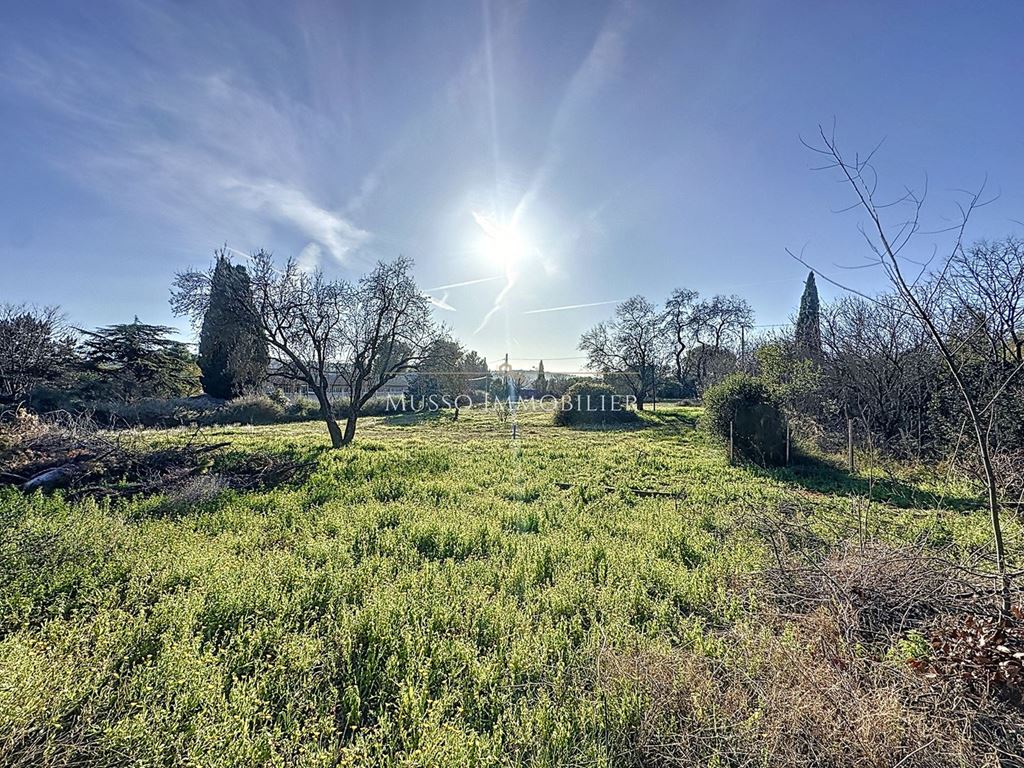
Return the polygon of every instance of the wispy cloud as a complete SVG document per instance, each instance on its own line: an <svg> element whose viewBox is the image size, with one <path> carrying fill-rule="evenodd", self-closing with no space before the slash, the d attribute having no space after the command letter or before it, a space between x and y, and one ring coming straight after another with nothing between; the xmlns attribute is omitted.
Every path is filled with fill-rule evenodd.
<svg viewBox="0 0 1024 768"><path fill-rule="evenodd" d="M324 247L337 261L346 262L349 254L370 240L370 233L357 227L337 213L325 209L312 202L302 191L270 181L249 182L229 177L222 182L224 188L244 209L272 216L282 222L293 226L316 245ZM317 248L309 253L319 257L321 250Z"/></svg>
<svg viewBox="0 0 1024 768"><path fill-rule="evenodd" d="M164 35L144 53L130 48L113 55L109 48L98 48L66 27L31 50L16 46L0 55L4 83L60 119L68 150L53 154L55 164L84 187L127 207L164 220L191 240L238 241L239 232L249 240L244 246L261 245L254 239L272 237L276 233L305 238L310 246L303 250L303 260L312 265L327 256L345 264L373 240L370 232L356 224L347 208L322 202L326 198L338 198L319 166L334 164L337 142L324 140L338 133L334 121L275 88L219 66L215 45L211 54L176 48L171 42L184 34L197 49L220 38L216 23L183 29L179 20L156 11L136 10L152 41L152 24L158 24Z"/></svg>

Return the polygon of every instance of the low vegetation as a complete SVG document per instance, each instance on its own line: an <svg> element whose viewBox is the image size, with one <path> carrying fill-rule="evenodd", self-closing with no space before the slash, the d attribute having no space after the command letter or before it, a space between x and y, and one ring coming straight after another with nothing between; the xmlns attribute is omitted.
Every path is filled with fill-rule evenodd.
<svg viewBox="0 0 1024 768"><path fill-rule="evenodd" d="M1002 656L971 680L956 663L995 617L985 561L989 533L976 488L953 477L846 475L823 462L776 469L731 465L697 426L699 410L660 406L637 416L639 429L564 430L552 425L550 413L521 411L516 441L491 411L465 408L457 422L445 413L366 418L358 443L332 452L321 424L208 428L203 438L218 445L196 489L106 497L0 488L0 759L3 765L850 765L1008 765L1020 757L1022 719ZM246 488L233 481L237 469L268 457L309 465L307 473ZM180 449L196 438L190 428L136 434L142 450ZM1011 552L1020 551L1021 527L1011 519L1006 530ZM1005 632L997 643L1019 654L1019 636Z"/></svg>

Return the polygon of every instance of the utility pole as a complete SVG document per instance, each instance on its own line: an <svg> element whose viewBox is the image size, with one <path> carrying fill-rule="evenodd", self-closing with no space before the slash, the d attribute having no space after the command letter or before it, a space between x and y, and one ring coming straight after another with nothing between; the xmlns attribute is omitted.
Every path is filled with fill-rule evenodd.
<svg viewBox="0 0 1024 768"><path fill-rule="evenodd" d="M853 422L852 418L848 418L848 456L849 472L852 473L855 471L854 453L853 426Z"/></svg>
<svg viewBox="0 0 1024 768"><path fill-rule="evenodd" d="M517 439L517 425L514 392L510 390L509 376L511 369L508 359L508 353L505 353L504 363L498 367L502 374L503 385L506 391L507 405L511 419L512 439Z"/></svg>
<svg viewBox="0 0 1024 768"><path fill-rule="evenodd" d="M785 462L788 467L790 460L790 446L791 436L790 423L788 417L786 420L786 433L785 456Z"/></svg>
<svg viewBox="0 0 1024 768"><path fill-rule="evenodd" d="M658 376L656 368L653 372L652 380L653 378L652 387L652 395L653 411L656 412L657 408L657 398Z"/></svg>

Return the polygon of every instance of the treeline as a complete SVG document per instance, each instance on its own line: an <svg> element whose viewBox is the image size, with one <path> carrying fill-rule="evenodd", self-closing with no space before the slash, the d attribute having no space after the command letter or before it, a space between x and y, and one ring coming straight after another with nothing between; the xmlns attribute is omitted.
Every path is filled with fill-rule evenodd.
<svg viewBox="0 0 1024 768"><path fill-rule="evenodd" d="M267 377L269 361L267 346L244 314L232 312L235 297L251 296L247 272L220 254L213 269L210 304L200 321L198 356L184 343L173 338L174 328L135 321L89 330L70 325L58 307L39 308L10 305L0 306L0 404L26 406L38 411L114 410L111 405L129 406L148 400L170 400L206 394L213 398L228 400L260 391Z"/></svg>
<svg viewBox="0 0 1024 768"><path fill-rule="evenodd" d="M325 422L334 448L352 441L359 415L373 411L379 391L399 376L409 376L420 391L441 389L455 393L492 387L485 359L459 345L432 317L429 301L414 283L410 259L382 262L356 282L329 279L320 269L303 269L293 258L278 264L266 250L253 254L247 267L233 264L225 247L208 269L183 271L174 281L170 303L177 314L190 317L199 336L198 355L172 336L174 329L138 321L91 330L70 327L58 309L7 305L0 310L0 406L23 406L39 411L67 410L120 415L138 414L156 400L171 418L196 420L198 404L179 400L203 394L215 404L228 401L238 414L261 411L264 418L278 412L285 419L316 416ZM310 394L316 403L286 401L281 390L282 385Z"/></svg>
<svg viewBox="0 0 1024 768"><path fill-rule="evenodd" d="M961 392L927 327L908 308L905 298L895 291L871 296L847 295L819 309L814 327L819 336L811 346L785 337L763 340L755 351L753 372L762 378L790 413L823 439L844 432L848 418L855 421L858 433L873 447L898 456L916 458L951 458L970 426ZM981 241L955 252L941 273L922 276L914 292L924 300L923 309L950 351L963 386L981 406L985 429L993 451L1004 454L1024 449L1024 378L1018 375L1024 359L1024 245L1014 237L994 242ZM971 455L969 432L964 453Z"/></svg>
<svg viewBox="0 0 1024 768"><path fill-rule="evenodd" d="M409 260L382 263L355 283L327 279L320 270L302 270L292 259L279 266L265 250L253 255L249 267L233 263L226 249L219 250L210 269L186 271L175 278L171 301L176 313L190 317L199 339L197 354L172 337L174 329L139 321L90 330L70 326L58 307L3 306L0 310L0 410L25 407L38 412L87 412L104 425L166 426L189 423L258 423L323 418L336 446L351 441L359 414L381 413L380 388L401 378L404 395L415 398L436 395L456 404L510 396L562 394L571 377L545 374L542 360L536 371L508 370L499 376L490 371L486 359L462 345L432 319L428 302L415 285Z"/></svg>
<svg viewBox="0 0 1024 768"><path fill-rule="evenodd" d="M791 332L752 334L754 315L747 301L733 295L701 299L694 290L675 289L661 307L638 295L617 306L612 318L583 334L578 347L587 354L588 366L619 391L634 395L641 409L656 395L702 398L710 388L737 374L755 378L801 436L829 449L846 443L848 420L853 419L859 443L895 457L930 460L951 458L958 444L963 444L961 460L973 456L962 397L927 329L897 292L846 296L821 304L813 271L808 276ZM956 251L941 273L921 276L915 291L927 299L926 310L953 351L963 380L981 403L993 450L1004 456L1024 450L1024 375L1018 375L1024 363L1024 243L1014 237L996 241L981 241Z"/></svg>
<svg viewBox="0 0 1024 768"><path fill-rule="evenodd" d="M737 296L718 295L703 300L695 290L675 289L661 307L641 296L635 296L616 306L613 317L589 330L580 338L579 349L587 355L587 367L599 373L616 389L636 398L637 407L642 410L653 397L695 398L701 396L706 389L741 369L749 360L747 352L747 335L753 326L754 312L747 301Z"/></svg>
<svg viewBox="0 0 1024 768"><path fill-rule="evenodd" d="M199 388L199 370L194 356L185 344L170 338L175 329L138 321L87 330L70 327L58 307L36 308L4 304L0 309L0 404L26 404L39 411L78 410L102 402L131 403L147 398L173 398L195 394Z"/></svg>

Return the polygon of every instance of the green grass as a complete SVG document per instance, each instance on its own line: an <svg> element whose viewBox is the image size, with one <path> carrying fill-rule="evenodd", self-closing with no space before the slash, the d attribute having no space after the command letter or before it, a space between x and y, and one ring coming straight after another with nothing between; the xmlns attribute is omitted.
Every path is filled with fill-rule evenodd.
<svg viewBox="0 0 1024 768"><path fill-rule="evenodd" d="M828 537L852 534L865 524L877 538L923 539L964 549L988 545L985 514L934 509L942 490L906 480L891 488L831 469L762 471L729 466L722 451L693 429L696 410L662 407L637 430L572 430L550 426L550 414L524 414L514 443L492 413L463 411L462 417L364 419L353 447L329 452L324 428L314 423L209 430L210 439L234 443L227 461L244 461L247 450L275 450L315 459L314 473L299 485L243 494L228 491L191 509L163 498L97 503L2 491L0 509L0 763L120 765L621 765L625 733L644 706L634 695L600 686L596 670L601 649L684 648L721 656L715 629L743 620L750 606L728 588L731 576L757 570L768 561L766 544L745 521L756 511L800 508ZM668 491L676 496L647 497L599 486ZM154 432L153 440L184 440L185 432ZM878 501L854 504L850 495L868 490Z"/></svg>

